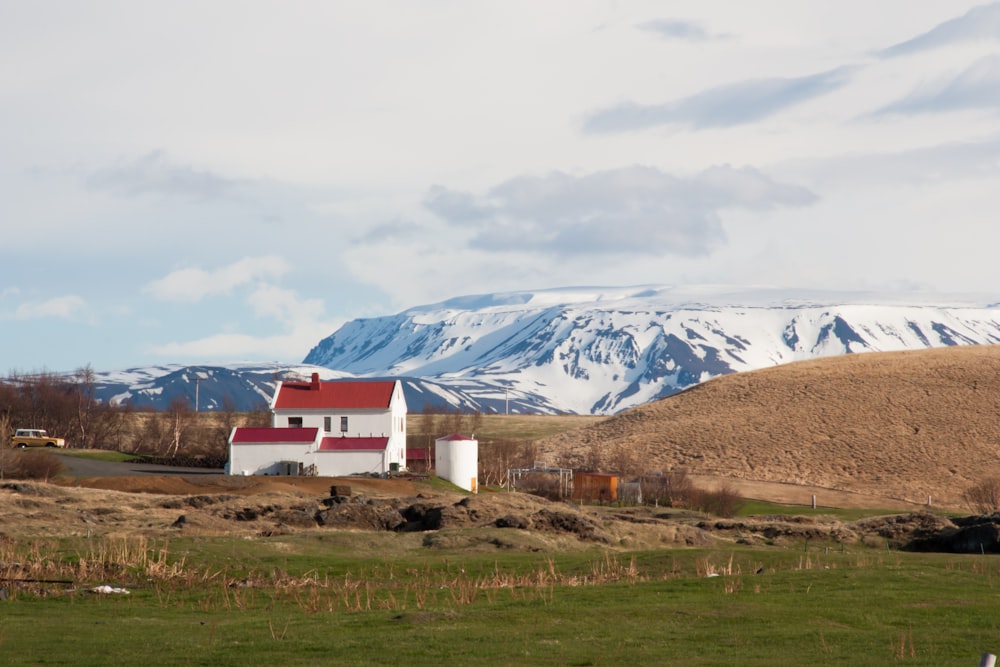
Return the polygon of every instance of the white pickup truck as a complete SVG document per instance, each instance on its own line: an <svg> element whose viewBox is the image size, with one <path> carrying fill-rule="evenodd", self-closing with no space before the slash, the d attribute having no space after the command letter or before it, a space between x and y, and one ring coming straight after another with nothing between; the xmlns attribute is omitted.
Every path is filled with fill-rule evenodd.
<svg viewBox="0 0 1000 667"><path fill-rule="evenodd" d="M65 440L62 438L50 437L45 429L17 429L12 440L13 446L18 448L35 447L65 447Z"/></svg>

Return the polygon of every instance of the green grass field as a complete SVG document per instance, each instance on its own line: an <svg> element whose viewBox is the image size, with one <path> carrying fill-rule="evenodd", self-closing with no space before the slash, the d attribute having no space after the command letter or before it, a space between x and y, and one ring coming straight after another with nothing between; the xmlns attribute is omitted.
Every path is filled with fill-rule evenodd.
<svg viewBox="0 0 1000 667"><path fill-rule="evenodd" d="M982 652L1000 652L1000 622L994 620L1000 564L996 557L905 553L877 547L812 541L770 546L736 546L629 551L589 547L554 554L487 546L449 552L424 541L430 534L320 530L263 538L218 537L51 539L23 540L0 536L0 665L446 665L469 662L481 665L888 665L978 665ZM494 419L485 417L477 431L492 438L537 438L565 429L565 418L534 417ZM888 512L800 507L748 500L738 515L826 515L847 521ZM101 584L129 592L96 593Z"/></svg>
<svg viewBox="0 0 1000 667"><path fill-rule="evenodd" d="M726 665L845 664L977 665L981 653L1000 651L1000 621L994 618L1000 563L995 557L917 554L835 545L656 550L630 553L592 549L566 553L450 553L423 548L420 535L324 532L254 540L190 538L159 542L140 538L19 542L6 540L0 546L4 584L0 610L0 663L15 665L434 665L470 662L486 665L614 665L619 664ZM96 594L88 590L100 584L122 587L129 593Z"/></svg>
<svg viewBox="0 0 1000 667"><path fill-rule="evenodd" d="M141 457L136 455L110 450L80 450L64 449L58 453L63 456L71 456L90 459L113 462L127 462L136 460Z"/></svg>

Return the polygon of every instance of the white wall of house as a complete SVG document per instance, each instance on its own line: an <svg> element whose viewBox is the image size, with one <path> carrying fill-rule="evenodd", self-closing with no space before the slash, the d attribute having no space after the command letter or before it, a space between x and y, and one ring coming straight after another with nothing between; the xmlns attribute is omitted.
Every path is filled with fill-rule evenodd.
<svg viewBox="0 0 1000 667"><path fill-rule="evenodd" d="M397 464L398 471L406 468L406 442L405 435L396 435L390 439L385 451L386 459L386 471L391 470L393 463Z"/></svg>
<svg viewBox="0 0 1000 667"><path fill-rule="evenodd" d="M322 410L305 410L282 409L273 411L271 427L282 428L296 425L288 420L300 419L302 427L317 427L327 436L337 436L342 434L354 437L382 436L389 437L395 432L400 431L398 422L395 425L391 409L375 410L364 410L358 409L341 412L333 412ZM341 431L342 418L347 418L347 431ZM327 430L326 417L330 417L329 422L329 430Z"/></svg>
<svg viewBox="0 0 1000 667"><path fill-rule="evenodd" d="M390 405L386 408L340 410L275 408L272 401L272 415L271 426L277 428L293 426L289 419L301 420L300 426L321 428L327 435L338 435L343 433L349 436L377 436L390 437L396 434L405 434L407 409L401 383L396 380ZM346 430L342 429L342 418L347 418Z"/></svg>
<svg viewBox="0 0 1000 667"><path fill-rule="evenodd" d="M318 451L310 446L300 444L256 443L242 443L232 445L230 449L230 475L277 475L284 474L281 463L285 461L298 461L305 468L311 465L316 465L316 474L320 476L345 476L358 473L365 474L383 474L389 470L386 452L382 450L336 451Z"/></svg>
<svg viewBox="0 0 1000 667"><path fill-rule="evenodd" d="M299 461L308 466L313 455L314 445L298 443L291 444L273 443L235 443L230 446L229 472L233 475L277 475L282 473L280 462L285 461Z"/></svg>
<svg viewBox="0 0 1000 667"><path fill-rule="evenodd" d="M317 468L317 475L334 477L351 475L356 473L371 474L381 474L388 471L388 465L385 460L385 452L381 450L364 450L362 451L317 451L312 456Z"/></svg>

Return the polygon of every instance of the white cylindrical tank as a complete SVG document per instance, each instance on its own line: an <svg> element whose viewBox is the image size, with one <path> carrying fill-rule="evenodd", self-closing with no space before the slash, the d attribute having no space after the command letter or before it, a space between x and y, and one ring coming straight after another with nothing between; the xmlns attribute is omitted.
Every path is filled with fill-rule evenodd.
<svg viewBox="0 0 1000 667"><path fill-rule="evenodd" d="M478 442L472 437L467 437L460 434L453 434L435 440L435 466L437 476L450 481L461 488L476 493L478 489Z"/></svg>

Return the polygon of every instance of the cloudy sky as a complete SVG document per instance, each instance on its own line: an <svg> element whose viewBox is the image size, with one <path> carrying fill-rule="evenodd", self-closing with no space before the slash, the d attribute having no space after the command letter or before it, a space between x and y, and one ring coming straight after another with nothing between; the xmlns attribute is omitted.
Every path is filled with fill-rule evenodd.
<svg viewBox="0 0 1000 667"><path fill-rule="evenodd" d="M1000 4L958 0L558 1L150 1L0 0L0 373L238 360L299 362L314 344L352 318L379 316L465 294L584 285L724 284L911 292L994 292L1000 284Z"/></svg>

